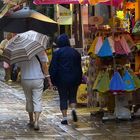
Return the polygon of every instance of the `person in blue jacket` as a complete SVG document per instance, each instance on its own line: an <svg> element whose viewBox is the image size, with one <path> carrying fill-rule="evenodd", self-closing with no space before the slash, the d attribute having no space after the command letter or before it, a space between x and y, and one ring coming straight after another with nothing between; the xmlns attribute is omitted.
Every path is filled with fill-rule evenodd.
<svg viewBox="0 0 140 140"><path fill-rule="evenodd" d="M72 115L73 121L77 122L77 115L75 110L76 106L76 99L78 87L81 83L82 79L82 73L81 60L81 56L79 52L78 54L78 51L70 46L69 37L65 34L61 34L61 35L57 37L56 44L59 49L58 49L55 51L54 51L50 65L49 70L50 77L53 85L57 87L60 99L60 109L62 113L63 117L63 120L60 122L63 124L68 125L67 114L68 105L70 105L70 106L72 110Z"/></svg>

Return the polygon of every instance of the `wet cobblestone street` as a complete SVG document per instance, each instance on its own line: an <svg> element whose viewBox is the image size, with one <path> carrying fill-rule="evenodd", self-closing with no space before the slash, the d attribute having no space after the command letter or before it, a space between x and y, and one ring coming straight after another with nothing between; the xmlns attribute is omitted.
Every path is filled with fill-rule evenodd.
<svg viewBox="0 0 140 140"><path fill-rule="evenodd" d="M40 131L37 132L27 127L28 117L25 108L25 99L22 88L19 84L14 83L10 83L6 84L6 83L0 81L0 140L140 140L140 119L134 120L133 122L129 121L125 121L118 123L112 121L104 123L100 120L95 119L90 116L90 111L95 109L91 109L84 107L78 107L78 114L79 120L77 123L73 123L70 118L69 125L65 126L60 124L61 118L61 114L59 108L58 96L57 92L53 92L49 91L44 93L43 98L43 111L41 115L40 122ZM69 117L71 116L69 110Z"/></svg>

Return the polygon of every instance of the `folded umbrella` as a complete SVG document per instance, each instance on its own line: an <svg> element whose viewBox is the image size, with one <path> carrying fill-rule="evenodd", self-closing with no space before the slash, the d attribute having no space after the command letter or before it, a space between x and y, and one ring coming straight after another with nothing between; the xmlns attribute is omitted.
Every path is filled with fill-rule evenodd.
<svg viewBox="0 0 140 140"><path fill-rule="evenodd" d="M19 34L18 33L15 37L10 40L9 39L9 44L7 46L4 50L3 55L4 60L10 64L12 64L23 61L28 61L34 56L41 51L45 50L47 46L48 44L49 46L49 37L40 33L33 31L29 31Z"/></svg>

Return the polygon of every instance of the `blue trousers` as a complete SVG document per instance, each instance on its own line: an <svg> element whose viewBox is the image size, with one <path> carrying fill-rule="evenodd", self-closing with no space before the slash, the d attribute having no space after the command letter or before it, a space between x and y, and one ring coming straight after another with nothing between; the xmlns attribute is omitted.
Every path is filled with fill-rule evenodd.
<svg viewBox="0 0 140 140"><path fill-rule="evenodd" d="M77 102L76 98L77 96L77 92L78 86L73 86L69 87L57 87L58 89L60 100L60 110L67 110L68 108L68 104L75 103Z"/></svg>

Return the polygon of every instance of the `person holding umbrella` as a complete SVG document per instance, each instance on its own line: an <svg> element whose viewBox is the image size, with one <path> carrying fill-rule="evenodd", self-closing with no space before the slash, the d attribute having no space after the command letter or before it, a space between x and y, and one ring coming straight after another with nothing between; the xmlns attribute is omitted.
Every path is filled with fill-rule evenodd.
<svg viewBox="0 0 140 140"><path fill-rule="evenodd" d="M63 117L63 119L61 122L61 124L68 125L67 117L68 101L72 110L72 115L73 121L77 122L77 115L75 110L76 106L76 98L78 86L81 84L82 78L81 58L81 55L73 48L70 45L69 39L67 35L65 34L63 34L57 37L56 43L58 48L54 53L52 57L52 58L49 69L50 77L53 85L57 87L59 93L60 99L60 109L62 113Z"/></svg>
<svg viewBox="0 0 140 140"><path fill-rule="evenodd" d="M26 99L26 111L28 112L29 116L29 126L34 126L35 131L36 130L39 130L39 117L41 113L42 110L41 99L42 94L43 90L43 84L44 74L47 78L48 77L49 82L51 85L49 78L47 65L48 61L48 58L45 51L43 51L39 53L38 52L37 56L40 60L40 63L38 60L35 55L30 61L27 61L19 62L18 65L20 67L21 73L21 84L22 84ZM41 66L40 64L41 61ZM42 71L43 69L43 73Z"/></svg>
<svg viewBox="0 0 140 140"><path fill-rule="evenodd" d="M3 55L3 59L10 64L16 64L16 66L20 68L21 80L21 84L23 88L26 99L26 111L28 112L29 116L29 126L34 126L34 130L39 130L39 119L42 109L42 99L41 101L44 85L44 77L48 78L49 85L51 85L51 82L49 78L50 78L48 74L48 58L45 51L48 46L50 41L49 37L36 31L31 30L29 31L15 35L9 42L8 46L4 49Z"/></svg>

